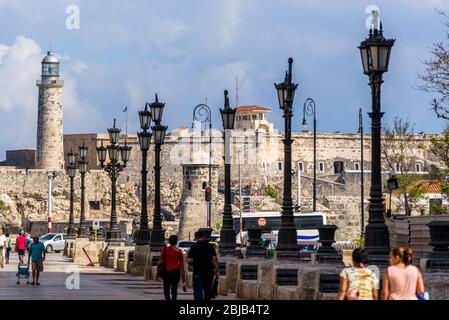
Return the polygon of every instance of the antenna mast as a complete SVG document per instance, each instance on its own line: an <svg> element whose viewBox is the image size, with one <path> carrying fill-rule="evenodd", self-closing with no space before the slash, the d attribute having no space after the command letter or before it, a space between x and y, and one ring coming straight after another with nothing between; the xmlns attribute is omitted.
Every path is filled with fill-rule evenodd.
<svg viewBox="0 0 449 320"><path fill-rule="evenodd" d="M236 99L235 97L236 101L236 107L240 106L239 105L239 87L238 78L238 74L237 72L236 81Z"/></svg>

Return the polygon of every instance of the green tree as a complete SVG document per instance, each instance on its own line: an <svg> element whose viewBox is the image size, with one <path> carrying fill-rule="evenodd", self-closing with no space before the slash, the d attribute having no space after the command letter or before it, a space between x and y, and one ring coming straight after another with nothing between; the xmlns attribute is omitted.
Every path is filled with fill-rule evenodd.
<svg viewBox="0 0 449 320"><path fill-rule="evenodd" d="M422 73L418 74L418 78L421 82L417 88L429 93L435 94L435 98L432 99L431 103L431 109L433 109L438 118L449 120L449 16L443 12L438 13L446 20L442 23L446 26L445 41L441 41L433 44L431 48L431 57L422 61L425 68Z"/></svg>
<svg viewBox="0 0 449 320"><path fill-rule="evenodd" d="M442 135L435 136L431 137L431 145L430 152L436 156L439 160L443 162L446 168L449 168L449 127L448 125L442 134Z"/></svg>
<svg viewBox="0 0 449 320"><path fill-rule="evenodd" d="M392 128L388 127L384 128L384 133L382 141L382 151L383 157L391 171L395 172L398 178L399 189L394 192L399 198L403 198L404 209L407 215L411 215L412 206L416 204L416 200L423 195L424 191L420 185L421 175L413 174L416 162L419 159L417 151L422 149L421 143L416 140L414 136L414 125L409 121L396 116L394 120Z"/></svg>

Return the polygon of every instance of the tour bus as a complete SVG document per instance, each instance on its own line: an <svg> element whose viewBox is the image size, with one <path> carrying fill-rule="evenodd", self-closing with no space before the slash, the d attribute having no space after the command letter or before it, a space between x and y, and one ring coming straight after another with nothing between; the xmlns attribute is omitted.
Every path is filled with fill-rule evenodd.
<svg viewBox="0 0 449 320"><path fill-rule="evenodd" d="M253 227L263 227L269 232L261 238L275 238L277 241L277 235L281 226L281 212L253 212L249 213L242 213L242 235L240 235L240 214L234 214L233 217L234 228L237 234L236 241L237 244L246 243L248 237L247 232L248 228ZM319 237L318 227L326 224L326 217L325 213L319 212L314 212L310 213L294 213L294 221L297 231L297 239L298 245L309 244L317 244Z"/></svg>

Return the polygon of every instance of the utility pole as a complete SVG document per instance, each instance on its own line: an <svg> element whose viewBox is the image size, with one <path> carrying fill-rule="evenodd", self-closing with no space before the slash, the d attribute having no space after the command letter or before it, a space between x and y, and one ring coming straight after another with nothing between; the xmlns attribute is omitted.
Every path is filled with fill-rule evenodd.
<svg viewBox="0 0 449 320"><path fill-rule="evenodd" d="M239 148L238 151L238 169L239 187L239 207L240 219L239 223L240 235L240 244L242 245L243 238L242 235L243 228L242 213L242 201L241 182L241 163L240 154L241 152Z"/></svg>
<svg viewBox="0 0 449 320"><path fill-rule="evenodd" d="M52 231L52 179L56 177L57 175L58 174L54 171L48 173L48 203L47 207L48 213L48 233L51 233Z"/></svg>
<svg viewBox="0 0 449 320"><path fill-rule="evenodd" d="M295 211L301 212L301 169L299 164L298 162L297 173L297 201Z"/></svg>

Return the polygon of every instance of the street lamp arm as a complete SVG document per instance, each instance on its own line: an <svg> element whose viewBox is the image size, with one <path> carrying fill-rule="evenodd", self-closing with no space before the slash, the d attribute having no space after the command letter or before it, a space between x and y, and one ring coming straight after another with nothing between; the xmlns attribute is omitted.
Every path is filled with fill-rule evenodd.
<svg viewBox="0 0 449 320"><path fill-rule="evenodd" d="M303 106L304 119L304 121L306 116L312 116L312 114L315 119L316 117L316 108L314 100L311 98L307 98Z"/></svg>
<svg viewBox="0 0 449 320"><path fill-rule="evenodd" d="M199 104L194 108L193 117L193 122L198 121L202 123L209 122L210 124L211 120L211 110L209 106L205 104Z"/></svg>

